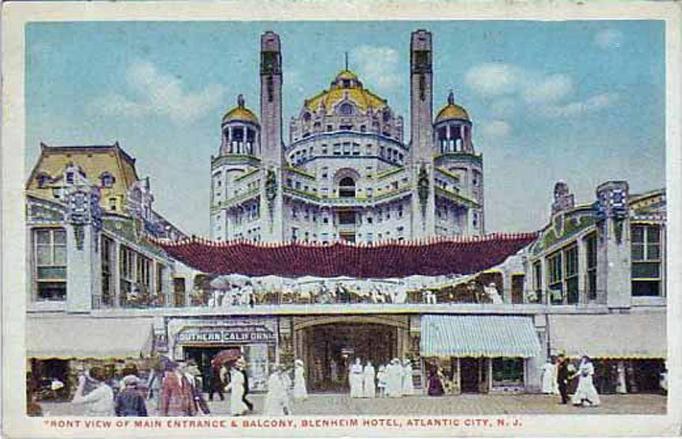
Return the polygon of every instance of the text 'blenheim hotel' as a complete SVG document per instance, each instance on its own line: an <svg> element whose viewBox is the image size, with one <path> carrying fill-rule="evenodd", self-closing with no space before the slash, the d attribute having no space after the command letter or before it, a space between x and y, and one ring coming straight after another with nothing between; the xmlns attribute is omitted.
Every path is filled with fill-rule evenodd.
<svg viewBox="0 0 682 439"><path fill-rule="evenodd" d="M471 118L450 93L433 117L432 34L426 30L413 31L410 42L410 142L403 140L404 121L352 71L344 68L324 91L304 100L300 112L290 119L288 143L282 139L282 53L279 35L268 31L261 36L259 117L241 99L222 119L219 148L211 161L211 240L188 238L154 210L150 182L137 176L134 159L118 146L42 146L40 157L27 183L28 282L27 365L36 378L58 373L67 383L75 367L85 362L103 362L115 369L126 361L136 361L144 371L153 355L195 359L205 374L215 353L227 349L240 350L248 362L249 383L255 391L265 390L267 371L273 363L303 359L311 391L344 391L347 387L348 365L356 356L380 365L395 357L412 361L415 386L420 389L428 368L438 365L445 370L448 393L538 391L542 365L549 355L564 352L573 358L585 354L595 359L599 391L657 392L659 375L665 368L666 253L665 190L632 194L626 181L608 181L596 187L594 199L577 204L566 183L556 183L548 224L537 233L484 235L483 157L473 147Z"/></svg>

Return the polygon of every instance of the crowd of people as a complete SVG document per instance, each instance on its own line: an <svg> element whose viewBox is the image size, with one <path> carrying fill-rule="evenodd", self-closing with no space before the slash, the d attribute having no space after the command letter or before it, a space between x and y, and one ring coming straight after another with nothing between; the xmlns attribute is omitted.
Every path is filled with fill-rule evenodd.
<svg viewBox="0 0 682 439"><path fill-rule="evenodd" d="M395 358L385 365L380 365L377 370L370 361L366 361L364 368L360 358L357 358L350 368L348 376L351 398L373 398L377 396L382 397L400 397L414 394L414 389L412 367L411 361L407 358L402 362L397 358Z"/></svg>

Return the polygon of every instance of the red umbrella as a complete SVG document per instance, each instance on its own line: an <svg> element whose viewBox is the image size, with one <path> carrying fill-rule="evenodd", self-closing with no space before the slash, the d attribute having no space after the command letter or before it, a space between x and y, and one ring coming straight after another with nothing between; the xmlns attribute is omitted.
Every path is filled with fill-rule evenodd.
<svg viewBox="0 0 682 439"><path fill-rule="evenodd" d="M225 362L234 362L242 356L241 350L237 348L231 348L233 349L228 349L218 352L212 360L211 363L214 368L218 368L222 366Z"/></svg>

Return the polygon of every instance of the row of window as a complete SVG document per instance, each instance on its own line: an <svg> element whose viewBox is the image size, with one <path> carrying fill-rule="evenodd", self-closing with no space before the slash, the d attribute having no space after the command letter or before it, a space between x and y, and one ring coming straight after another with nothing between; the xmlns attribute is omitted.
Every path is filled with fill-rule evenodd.
<svg viewBox="0 0 682 439"><path fill-rule="evenodd" d="M106 171L101 173L99 177L100 183L100 187L105 188L109 188L113 187L116 179L111 173ZM39 188L46 188L51 183L55 181L51 176L45 173L40 173L37 177L37 183ZM74 182L75 175L73 171L66 172L66 184L73 184ZM86 174L84 172L80 172L83 178L86 178Z"/></svg>
<svg viewBox="0 0 682 439"><path fill-rule="evenodd" d="M341 143L335 143L331 151L332 155L337 156L361 156L360 144L353 142L343 142ZM395 148L380 146L378 156L393 163L403 163L405 157L404 153ZM307 149L299 149L289 155L289 160L291 164L298 165L315 157L314 153L316 149L312 146ZM322 144L320 152L321 157L329 155L329 149L326 144ZM365 156L373 156L373 148L371 144L367 144L365 150Z"/></svg>
<svg viewBox="0 0 682 439"><path fill-rule="evenodd" d="M376 238L378 240L390 240L392 239L402 241L405 239L405 228L402 226L396 228L393 235L390 230L376 233L374 232L366 232L364 237L366 242L372 244ZM346 233L342 232L338 233L332 233L324 232L320 234L320 242L330 242L330 237L333 238L344 239L348 241L355 242L356 235L358 239L363 238L363 234L354 232L350 233ZM301 232L299 227L291 227L291 241L318 242L318 237L317 233L307 231Z"/></svg>
<svg viewBox="0 0 682 439"><path fill-rule="evenodd" d="M581 269L578 254L578 243L574 242L551 254L546 257L547 274L548 300L550 304L577 304L580 300L579 278L584 275L586 297L588 301L595 301L597 297L597 233L592 233L583 238L583 243L585 251L585 267ZM657 225L632 225L631 230L631 289L633 297L652 296L662 296L662 289L661 228ZM533 287L538 301L542 302L542 261L536 261L533 266Z"/></svg>

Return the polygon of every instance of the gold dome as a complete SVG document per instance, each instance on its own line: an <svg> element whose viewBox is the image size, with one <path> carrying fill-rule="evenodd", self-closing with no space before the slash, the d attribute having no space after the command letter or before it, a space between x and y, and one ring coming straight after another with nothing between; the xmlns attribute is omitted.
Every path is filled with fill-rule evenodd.
<svg viewBox="0 0 682 439"><path fill-rule="evenodd" d="M242 95L239 95L237 101L238 106L230 110L224 115L223 119L223 123L234 121L243 121L258 124L258 120L256 116L252 111L245 107L245 103Z"/></svg>
<svg viewBox="0 0 682 439"><path fill-rule="evenodd" d="M436 117L435 123L442 121L452 119L463 119L469 121L470 119L468 114L466 110L462 107L454 103L454 95L451 91L448 97L448 104L440 110Z"/></svg>
<svg viewBox="0 0 682 439"><path fill-rule="evenodd" d="M387 106L387 101L369 90L364 88L362 83L358 78L357 74L347 69L343 69L335 78L332 82L329 90L324 90L313 97L305 101L305 107L310 111L317 111L320 105L324 106L327 112L331 113L336 105L347 97L350 100L354 102L360 111L364 112L371 108L375 110L383 108Z"/></svg>

